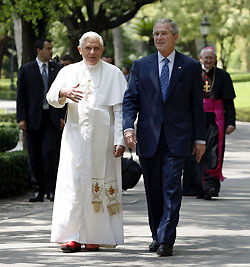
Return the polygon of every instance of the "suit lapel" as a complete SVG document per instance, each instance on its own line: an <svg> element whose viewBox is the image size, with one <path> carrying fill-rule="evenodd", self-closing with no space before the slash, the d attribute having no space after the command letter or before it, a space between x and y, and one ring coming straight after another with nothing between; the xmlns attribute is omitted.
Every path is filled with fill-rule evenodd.
<svg viewBox="0 0 250 267"><path fill-rule="evenodd" d="M172 71L170 80L169 85L167 92L166 100L167 102L167 100L173 91L175 86L181 75L184 67L184 60L180 53L179 53L176 51L174 63Z"/></svg>
<svg viewBox="0 0 250 267"><path fill-rule="evenodd" d="M48 64L48 80L49 88L52 83L53 76L54 70L54 69L50 62Z"/></svg>
<svg viewBox="0 0 250 267"><path fill-rule="evenodd" d="M160 84L159 73L158 54L156 53L155 52L152 56L152 60L149 61L149 72L150 80L152 81L153 85L156 90L157 93L160 94L161 98L162 98L161 88Z"/></svg>
<svg viewBox="0 0 250 267"><path fill-rule="evenodd" d="M34 72L34 77L38 77L36 78L40 80L39 81L43 84L42 76L40 71L39 66L36 60L35 59L32 63L32 69L35 73Z"/></svg>

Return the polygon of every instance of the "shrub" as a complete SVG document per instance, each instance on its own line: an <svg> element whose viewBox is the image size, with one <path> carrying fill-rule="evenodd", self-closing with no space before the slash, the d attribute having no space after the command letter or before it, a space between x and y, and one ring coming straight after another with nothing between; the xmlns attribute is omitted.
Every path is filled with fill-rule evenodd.
<svg viewBox="0 0 250 267"><path fill-rule="evenodd" d="M15 148L18 142L19 138L19 129L18 129L16 124L12 124L8 125L6 124L2 124L4 125L0 125L0 152L4 152L12 149Z"/></svg>
<svg viewBox="0 0 250 267"><path fill-rule="evenodd" d="M0 122L10 122L15 123L16 121L16 114L14 113L9 113L5 114L0 114Z"/></svg>
<svg viewBox="0 0 250 267"><path fill-rule="evenodd" d="M230 75L234 83L237 82L245 82L250 81L250 73L234 73L230 74Z"/></svg>
<svg viewBox="0 0 250 267"><path fill-rule="evenodd" d="M0 153L0 171L1 169L0 176L0 198L5 198L23 193L30 189L31 185L30 182L30 178L28 169L28 165L27 152L23 151L14 151L16 152Z"/></svg>

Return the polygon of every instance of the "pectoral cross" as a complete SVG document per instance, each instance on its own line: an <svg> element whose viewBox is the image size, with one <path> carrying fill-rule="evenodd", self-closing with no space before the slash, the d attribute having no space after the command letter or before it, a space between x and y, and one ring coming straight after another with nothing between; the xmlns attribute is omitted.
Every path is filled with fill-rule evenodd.
<svg viewBox="0 0 250 267"><path fill-rule="evenodd" d="M88 99L89 94L92 92L89 88L89 84L88 86L82 93L84 94L84 98L86 102Z"/></svg>
<svg viewBox="0 0 250 267"><path fill-rule="evenodd" d="M203 91L206 91L204 92L209 93L211 91L210 88L210 84L209 86L208 81L205 81L205 83Z"/></svg>
<svg viewBox="0 0 250 267"><path fill-rule="evenodd" d="M92 91L90 89L90 84L91 80L88 80L88 84L87 87L86 85L81 85L79 86L85 88L83 90L82 88L82 93L84 96L84 100L87 101L88 100L89 94L91 94ZM85 87L86 86L86 88L83 87Z"/></svg>

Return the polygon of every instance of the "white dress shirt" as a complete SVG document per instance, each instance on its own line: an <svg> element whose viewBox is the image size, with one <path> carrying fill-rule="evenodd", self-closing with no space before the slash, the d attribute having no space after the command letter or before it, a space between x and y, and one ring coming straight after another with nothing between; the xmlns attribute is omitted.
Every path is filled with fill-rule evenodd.
<svg viewBox="0 0 250 267"><path fill-rule="evenodd" d="M48 62L44 62L41 61L37 58L36 59L36 60L38 64L40 72L42 75L43 68L43 64L45 63L46 65L46 69L47 75L48 77Z"/></svg>
<svg viewBox="0 0 250 267"><path fill-rule="evenodd" d="M169 69L169 80L170 80L173 68L175 56L176 53L174 49L173 52L167 57L169 61L168 65ZM158 58L159 74L159 78L161 75L162 68L164 64L164 61L165 57L158 51Z"/></svg>

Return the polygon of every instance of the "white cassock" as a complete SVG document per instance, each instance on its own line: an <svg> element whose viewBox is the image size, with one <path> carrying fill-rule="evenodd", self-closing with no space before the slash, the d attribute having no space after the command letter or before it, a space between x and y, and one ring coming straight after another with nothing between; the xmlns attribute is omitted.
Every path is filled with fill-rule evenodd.
<svg viewBox="0 0 250 267"><path fill-rule="evenodd" d="M68 102L67 119L62 138L61 148L53 213L51 242L61 242L74 241L84 244L115 245L123 244L123 227L121 203L121 159L113 156L113 145L124 145L122 129L122 107L123 95L126 88L126 81L122 72L115 66L101 60L94 66L87 65L84 61L69 65L61 69L47 94L47 100L54 107L61 108ZM66 98L59 99L59 89L75 87L83 92L83 98L78 104Z"/></svg>

